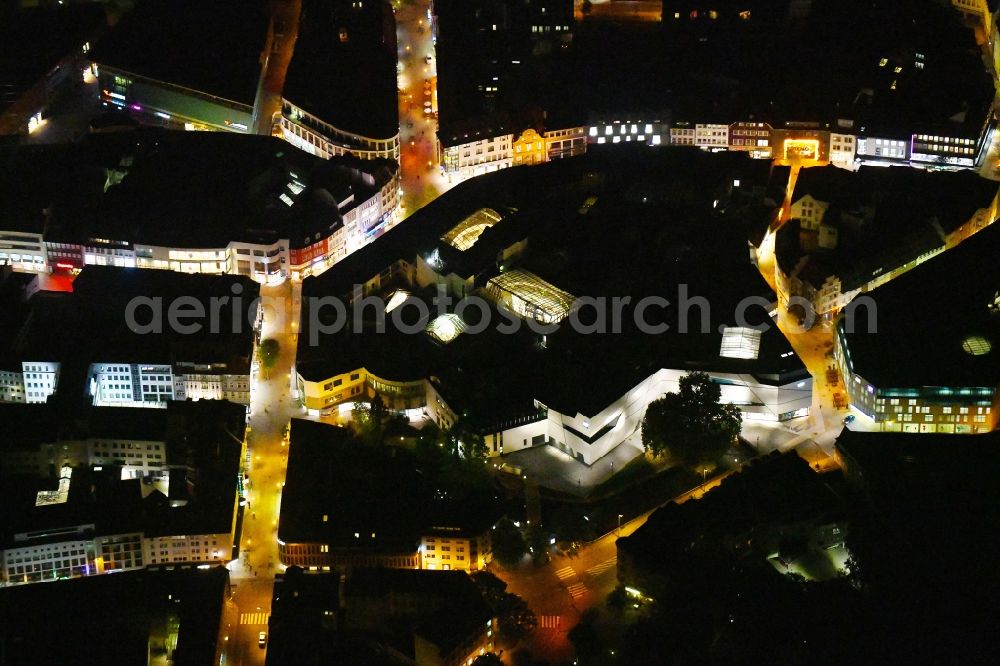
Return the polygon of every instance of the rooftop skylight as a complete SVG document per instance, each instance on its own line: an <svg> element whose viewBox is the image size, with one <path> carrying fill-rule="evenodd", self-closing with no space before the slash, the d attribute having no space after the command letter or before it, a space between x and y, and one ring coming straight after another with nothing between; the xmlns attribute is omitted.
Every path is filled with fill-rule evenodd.
<svg viewBox="0 0 1000 666"><path fill-rule="evenodd" d="M483 232L488 228L499 222L502 218L495 210L488 208L482 208L464 219L443 236L441 240L462 251L469 249L475 244Z"/></svg>

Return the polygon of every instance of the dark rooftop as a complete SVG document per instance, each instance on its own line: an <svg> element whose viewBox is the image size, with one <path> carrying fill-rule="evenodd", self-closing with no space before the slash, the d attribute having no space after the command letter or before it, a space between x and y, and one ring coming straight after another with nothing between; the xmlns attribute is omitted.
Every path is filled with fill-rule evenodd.
<svg viewBox="0 0 1000 666"><path fill-rule="evenodd" d="M96 3L89 3L45 8L25 8L15 12L0 7L0 41L4 46L0 54L0 113L29 88L45 78L63 57L81 53L85 42L95 37L97 33L105 24L104 7Z"/></svg>
<svg viewBox="0 0 1000 666"><path fill-rule="evenodd" d="M896 387L996 387L1000 382L1000 316L998 298L1000 287L1000 227L995 222L953 248L871 292L877 313L876 330L869 333L860 308L855 332L845 334L854 371L881 389Z"/></svg>
<svg viewBox="0 0 1000 666"><path fill-rule="evenodd" d="M29 301L32 313L9 353L23 360L51 359L86 368L89 364L115 362L226 364L231 373L248 372L253 342L252 306L259 292L259 285L248 278L239 276L187 275L171 271L93 266L87 266L75 280L73 294L38 293ZM197 300L206 314L196 331L185 334L170 325L169 304L181 297ZM127 319L128 305L138 298L160 300L159 331L131 330ZM132 311L136 324L156 327L155 300ZM86 386L67 386L69 368L64 367L59 388L83 392ZM220 299L215 322L210 321L214 299Z"/></svg>
<svg viewBox="0 0 1000 666"><path fill-rule="evenodd" d="M317 380L361 367L388 379L408 380L430 375L453 409L478 411L483 419L506 418L532 411L534 398L560 411L599 410L657 369L668 367L752 373L773 382L802 374L802 366L795 356L780 357L790 349L777 328L764 334L758 361L719 358L722 325L734 325L736 306L747 295L775 299L749 260L746 219L728 210L742 211L745 202L759 202L765 225L773 207L762 204L768 190L782 188L788 172L737 154L710 155L697 150L658 151L642 148L620 151L591 150L586 157L525 169L510 169L464 182L373 243L304 285L304 295L344 295L392 263L433 256L441 275L455 274L481 288L500 271L496 257L505 248L527 237L527 245L520 258L507 261L503 269L524 268L577 297L631 297L633 304L645 296L660 295L676 305L682 283L689 294L710 300L710 326L706 333L679 334L679 309L670 307L665 316L672 330L660 335L642 335L632 323L632 307L625 307L621 334L576 334L566 326L547 336L547 349L538 348L539 336L522 327L518 335L503 335L490 325L483 333L461 335L445 346L433 344L426 335L404 335L388 324L386 334L350 333L322 336L317 347L310 343L311 312L304 315L297 370L307 379ZM481 208L490 208L502 217L463 252L440 238ZM699 308L687 309L692 331L700 331ZM401 283L384 289L386 297L396 286L426 297L419 289ZM579 208L591 196L597 199L584 215ZM767 316L756 310L749 318ZM494 309L491 321L501 321Z"/></svg>
<svg viewBox="0 0 1000 666"><path fill-rule="evenodd" d="M223 401L202 400L190 402L170 402L167 409L135 409L92 407L78 413L64 413L52 405L3 405L3 412L16 427L35 417L49 426L38 425L29 434L33 439L17 440L5 436L0 442L0 456L12 449L38 448L36 444L87 438L110 438L123 437L166 442L166 464L198 471L186 481L170 489L171 499L186 500L183 506L171 506L155 493L143 500L136 480L122 480L118 467L107 466L102 470L82 466L74 468L68 501L63 504L34 506L35 495L21 487L4 489L0 530L4 544L16 533L55 527L93 523L99 535L141 530L148 536L180 534L216 534L230 532L235 508L236 487L246 415L246 407Z"/></svg>
<svg viewBox="0 0 1000 666"><path fill-rule="evenodd" d="M362 598L408 597L419 600L430 611L415 624L414 632L434 643L446 654L465 641L472 633L486 625L493 615L474 582L467 573L460 571L413 570L400 569L355 569L347 580L344 590L345 604L349 615L353 599Z"/></svg>
<svg viewBox="0 0 1000 666"><path fill-rule="evenodd" d="M272 243L282 238L290 239L292 247L302 247L305 239L328 236L344 223L337 205L348 191L355 193L355 206L368 199L391 179L397 165L387 160L362 160L343 156L324 161L275 138L215 132L170 132L148 129L130 132L92 135L78 148L32 152L22 158L15 154L13 164L28 163L30 171L11 178L10 192L26 191L30 198L15 209L22 225L39 231L46 221L46 240L85 242L91 237L177 248L224 248L231 242ZM39 185L28 180L28 174L48 169ZM106 187L111 171L125 176L118 184ZM42 208L53 208L47 219L42 214Z"/></svg>
<svg viewBox="0 0 1000 666"><path fill-rule="evenodd" d="M389 3L380 1L356 3L304 0L300 27L294 54L288 69L283 95L285 99L338 129L374 139L388 139L399 133L397 88L395 20Z"/></svg>
<svg viewBox="0 0 1000 666"><path fill-rule="evenodd" d="M96 45L90 55L92 61L154 80L161 81L250 106L254 104L260 73L260 65L268 28L268 3L262 0L214 0L208 3L198 0L143 0L120 21L110 34Z"/></svg>
<svg viewBox="0 0 1000 666"><path fill-rule="evenodd" d="M335 549L382 552L414 551L421 532L448 520L449 526L474 528L497 519L496 511L500 504L490 487L460 488L443 478L422 459L407 450L389 446L375 447L363 444L349 430L311 421L293 419L291 423L289 459L278 530L279 539L287 543L307 542L328 544Z"/></svg>
<svg viewBox="0 0 1000 666"><path fill-rule="evenodd" d="M878 506L920 512L920 507L954 507L962 514L984 506L995 508L1000 497L995 479L1000 470L1000 432L960 435L936 433L879 433L855 431L845 428L836 439L837 455L850 482Z"/></svg>
<svg viewBox="0 0 1000 666"><path fill-rule="evenodd" d="M879 274L886 273L944 244L944 236L969 221L977 210L989 208L998 191L997 184L971 171L951 172L926 171L904 167L885 167L863 166L855 173L831 166L801 169L792 199L793 203L806 195L831 204L822 222L834 226L838 232L836 249L811 252L807 263L798 275L818 289L829 274L840 276L844 292L860 287ZM782 271L790 275L802 257L807 254L800 240L801 228L796 222L780 229L776 243L776 256Z"/></svg>
<svg viewBox="0 0 1000 666"><path fill-rule="evenodd" d="M762 526L776 526L830 516L840 511L840 500L821 475L813 471L807 462L795 452L781 454L776 452L756 460L739 472L724 479L718 487L708 492L699 500L677 504L672 502L656 510L643 525L631 535L618 540L618 549L629 553L637 565L659 571L669 563L669 554L688 551L688 543L705 541L708 537L737 538Z"/></svg>
<svg viewBox="0 0 1000 666"><path fill-rule="evenodd" d="M546 109L550 129L585 124L588 112L641 114L668 122L671 116L701 122L767 121L779 129L786 121L813 121L827 130L841 118L853 121L856 131L882 136L895 130L978 137L994 90L971 30L963 24L961 14L945 3L900 3L893 0L818 0L797 5L809 8L805 16L790 16L787 2L742 3L741 10L754 5L752 21L718 22L718 29L701 30L685 10L677 20L668 6L662 25L587 21L570 26L572 33L515 36L489 30L488 20L469 18L483 2L439 2L438 58L442 137L448 141L462 123L488 113L518 114L528 110ZM810 39L786 41L788 34L808 34ZM483 90L484 83L497 81L497 91ZM781 50L771 47L776 40L784 40ZM757 20L767 11L769 20Z"/></svg>
<svg viewBox="0 0 1000 666"><path fill-rule="evenodd" d="M173 663L190 666L210 663L215 657L221 616L228 588L228 572L221 566L208 571L143 571L94 576L46 584L24 585L0 589L0 642L4 647L4 658L10 664L147 663L151 646L166 645L168 627L177 622L176 649L173 653ZM95 608L115 608L114 614L94 613ZM40 623L38 613L44 613L45 621Z"/></svg>
<svg viewBox="0 0 1000 666"><path fill-rule="evenodd" d="M363 445L346 429L293 418L291 426L287 476L282 498L278 535L283 542L322 542L337 548L380 551L411 550L415 547L421 508L413 499L418 495L421 478L404 459Z"/></svg>

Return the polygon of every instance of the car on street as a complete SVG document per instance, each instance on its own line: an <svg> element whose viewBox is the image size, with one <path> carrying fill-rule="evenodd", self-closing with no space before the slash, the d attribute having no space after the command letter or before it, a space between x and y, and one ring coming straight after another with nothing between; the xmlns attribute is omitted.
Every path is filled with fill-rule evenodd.
<svg viewBox="0 0 1000 666"><path fill-rule="evenodd" d="M258 644L260 648L265 648L267 641L267 635L265 631L260 631L258 637Z"/></svg>
<svg viewBox="0 0 1000 666"><path fill-rule="evenodd" d="M854 421L855 419L855 415L847 415L843 420L843 424L848 424Z"/></svg>

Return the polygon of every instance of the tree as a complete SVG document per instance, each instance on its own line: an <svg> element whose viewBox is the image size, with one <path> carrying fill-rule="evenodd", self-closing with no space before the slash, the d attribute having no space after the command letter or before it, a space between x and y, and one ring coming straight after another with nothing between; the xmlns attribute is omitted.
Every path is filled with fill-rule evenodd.
<svg viewBox="0 0 1000 666"><path fill-rule="evenodd" d="M502 596L500 606L497 610L497 615L499 622L499 637L506 645L514 645L519 641L529 636L537 627L538 622L535 614L521 597L511 593L506 593Z"/></svg>
<svg viewBox="0 0 1000 666"><path fill-rule="evenodd" d="M483 438L472 426L468 419L460 416L449 429L439 429L438 434L438 440L441 447L456 459L473 460L482 460L486 455L486 447Z"/></svg>
<svg viewBox="0 0 1000 666"><path fill-rule="evenodd" d="M491 533L492 552L495 560L504 568L511 569L516 567L527 550L527 545L520 529L509 520L505 518L497 523Z"/></svg>
<svg viewBox="0 0 1000 666"><path fill-rule="evenodd" d="M498 619L500 639L510 646L532 633L537 626L537 617L522 598L507 591L507 583L490 572L476 572L472 577L484 600Z"/></svg>
<svg viewBox="0 0 1000 666"><path fill-rule="evenodd" d="M360 401L355 402L352 411L354 429L361 440L366 444L373 445L381 444L384 431L384 424L387 414L383 401L376 393L368 403Z"/></svg>
<svg viewBox="0 0 1000 666"><path fill-rule="evenodd" d="M585 659L592 658L604 653L603 644L594 627L596 616L595 609L586 609L581 616L579 623L568 632L568 638L573 643L577 657Z"/></svg>
<svg viewBox="0 0 1000 666"><path fill-rule="evenodd" d="M682 464L692 467L716 461L729 447L739 434L742 420L739 410L735 405L721 404L721 387L710 379L706 373L697 372L686 375L680 379L678 393L670 392L649 405L642 423L642 439L645 449L657 455L667 452Z"/></svg>
<svg viewBox="0 0 1000 666"><path fill-rule="evenodd" d="M278 360L280 349L280 344L276 339L268 338L261 341L258 347L257 353L259 364L265 371L265 377L274 366Z"/></svg>
<svg viewBox="0 0 1000 666"><path fill-rule="evenodd" d="M538 526L530 526L527 530L526 541L529 547L531 553L532 559L535 564L543 564L548 561L549 535Z"/></svg>

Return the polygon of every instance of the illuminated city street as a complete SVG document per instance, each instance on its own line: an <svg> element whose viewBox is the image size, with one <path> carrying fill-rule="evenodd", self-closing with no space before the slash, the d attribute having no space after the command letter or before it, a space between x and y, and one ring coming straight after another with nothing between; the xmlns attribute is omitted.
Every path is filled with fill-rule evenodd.
<svg viewBox="0 0 1000 666"><path fill-rule="evenodd" d="M271 0L270 50L263 55L264 63L255 105L254 130L257 135L270 135L274 130L274 119L280 114L282 106L282 93L284 89L287 70L293 54L298 31L302 0Z"/></svg>
<svg viewBox="0 0 1000 666"><path fill-rule="evenodd" d="M1000 579L982 573L1000 554L1000 226L1000 1L749 0L716 3L616 0L11 0L0 10L0 456L0 665L305 666L663 666L667 664L992 664L1000 647L994 619Z"/></svg>
<svg viewBox="0 0 1000 666"><path fill-rule="evenodd" d="M394 0L398 40L398 71L401 166L402 216L406 217L449 189L453 184L442 176L436 148L437 116L436 82L437 72L433 32L429 15L430 2L426 0Z"/></svg>
<svg viewBox="0 0 1000 666"><path fill-rule="evenodd" d="M240 557L229 565L233 582L236 611L231 617L232 624L228 652L230 664L263 664L265 651L258 646L258 633L267 630L275 574L283 570L279 560L276 532L287 462L287 443L285 435L292 410L290 391L290 374L294 361L297 337L300 285L289 281L280 285L262 287L261 299L264 309L261 338L279 341L279 356L273 367L268 369L255 364L249 422L247 501L243 511Z"/></svg>

